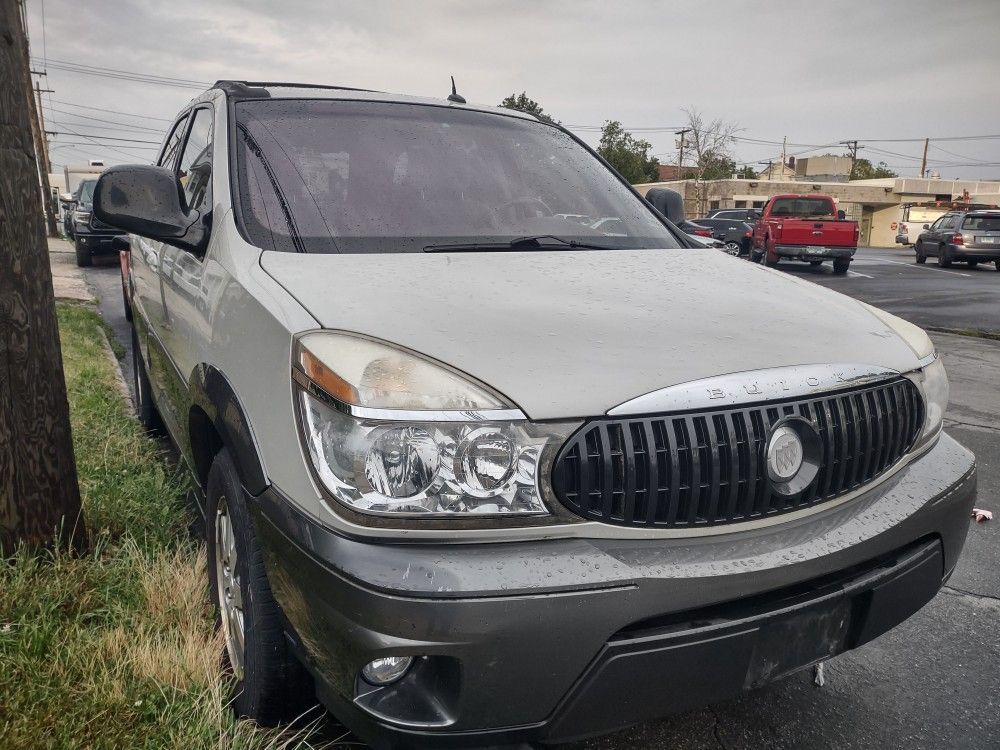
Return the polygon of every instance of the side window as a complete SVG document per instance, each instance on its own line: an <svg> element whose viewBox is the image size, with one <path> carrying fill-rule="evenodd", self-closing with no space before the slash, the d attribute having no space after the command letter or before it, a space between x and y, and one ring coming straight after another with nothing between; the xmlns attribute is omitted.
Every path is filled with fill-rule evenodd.
<svg viewBox="0 0 1000 750"><path fill-rule="evenodd" d="M931 224L930 229L935 230L939 229L942 225L944 221L944 217L941 217Z"/></svg>
<svg viewBox="0 0 1000 750"><path fill-rule="evenodd" d="M178 177L183 189L188 208L193 209L201 209L205 206L211 207L212 157L212 145L213 114L211 108L201 108L194 111L193 119L180 161L178 171Z"/></svg>
<svg viewBox="0 0 1000 750"><path fill-rule="evenodd" d="M175 168L178 153L185 129L188 118L186 114L176 122L166 143L160 158L157 162L158 166L162 166L172 170Z"/></svg>

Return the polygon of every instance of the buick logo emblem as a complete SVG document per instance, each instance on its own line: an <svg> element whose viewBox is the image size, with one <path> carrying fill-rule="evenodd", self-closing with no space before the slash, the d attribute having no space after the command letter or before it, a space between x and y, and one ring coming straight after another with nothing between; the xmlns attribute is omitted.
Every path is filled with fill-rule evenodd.
<svg viewBox="0 0 1000 750"><path fill-rule="evenodd" d="M767 445L766 454L766 460L769 477L775 482L787 482L795 477L802 467L804 458L804 449L802 441L796 431L787 425L783 425L774 430Z"/></svg>

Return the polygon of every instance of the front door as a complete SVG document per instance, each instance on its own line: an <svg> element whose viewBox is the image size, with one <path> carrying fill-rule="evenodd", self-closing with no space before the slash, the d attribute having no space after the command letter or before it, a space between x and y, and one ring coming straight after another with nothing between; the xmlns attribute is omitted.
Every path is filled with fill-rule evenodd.
<svg viewBox="0 0 1000 750"><path fill-rule="evenodd" d="M201 359L202 341L209 329L207 295L211 285L205 282L205 267L209 260L204 253L197 253L168 244L164 249L164 261L161 282L167 324L164 341L171 363L171 382L167 384L167 399L179 422L183 424L187 419L189 378ZM205 226L211 226L213 201L212 170L214 114L210 104L193 109L189 130L178 164L177 172L187 211L198 211Z"/></svg>

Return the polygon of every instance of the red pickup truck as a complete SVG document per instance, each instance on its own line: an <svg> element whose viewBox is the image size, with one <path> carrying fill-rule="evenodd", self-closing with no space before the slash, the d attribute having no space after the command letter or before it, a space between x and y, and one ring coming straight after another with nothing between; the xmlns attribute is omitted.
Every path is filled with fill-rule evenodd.
<svg viewBox="0 0 1000 750"><path fill-rule="evenodd" d="M780 260L796 260L818 265L827 260L832 260L834 273L846 274L857 247L859 232L857 223L840 218L835 202L829 195L777 195L769 200L754 226L751 259L756 262L764 261L767 266L776 266Z"/></svg>

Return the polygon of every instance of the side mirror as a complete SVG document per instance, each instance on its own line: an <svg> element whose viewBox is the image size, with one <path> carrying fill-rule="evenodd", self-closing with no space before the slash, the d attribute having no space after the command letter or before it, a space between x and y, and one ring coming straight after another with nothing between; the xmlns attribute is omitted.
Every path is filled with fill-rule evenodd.
<svg viewBox="0 0 1000 750"><path fill-rule="evenodd" d="M72 193L66 192L59 195L59 201L63 203L71 203L75 202L74 198Z"/></svg>
<svg viewBox="0 0 1000 750"><path fill-rule="evenodd" d="M204 249L207 236L199 211L187 211L182 198L182 189L176 176L166 168L146 165L123 165L111 167L101 174L94 191L93 213L98 220L126 232L175 245L183 249L198 253Z"/></svg>
<svg viewBox="0 0 1000 750"><path fill-rule="evenodd" d="M930 228L930 225L928 224L924 224L922 228L926 230Z"/></svg>
<svg viewBox="0 0 1000 750"><path fill-rule="evenodd" d="M846 211L842 209L838 209L837 214L838 220L845 220L846 216Z"/></svg>
<svg viewBox="0 0 1000 750"><path fill-rule="evenodd" d="M111 244L113 249L117 252L130 252L130 244L128 235L117 235L112 238Z"/></svg>

